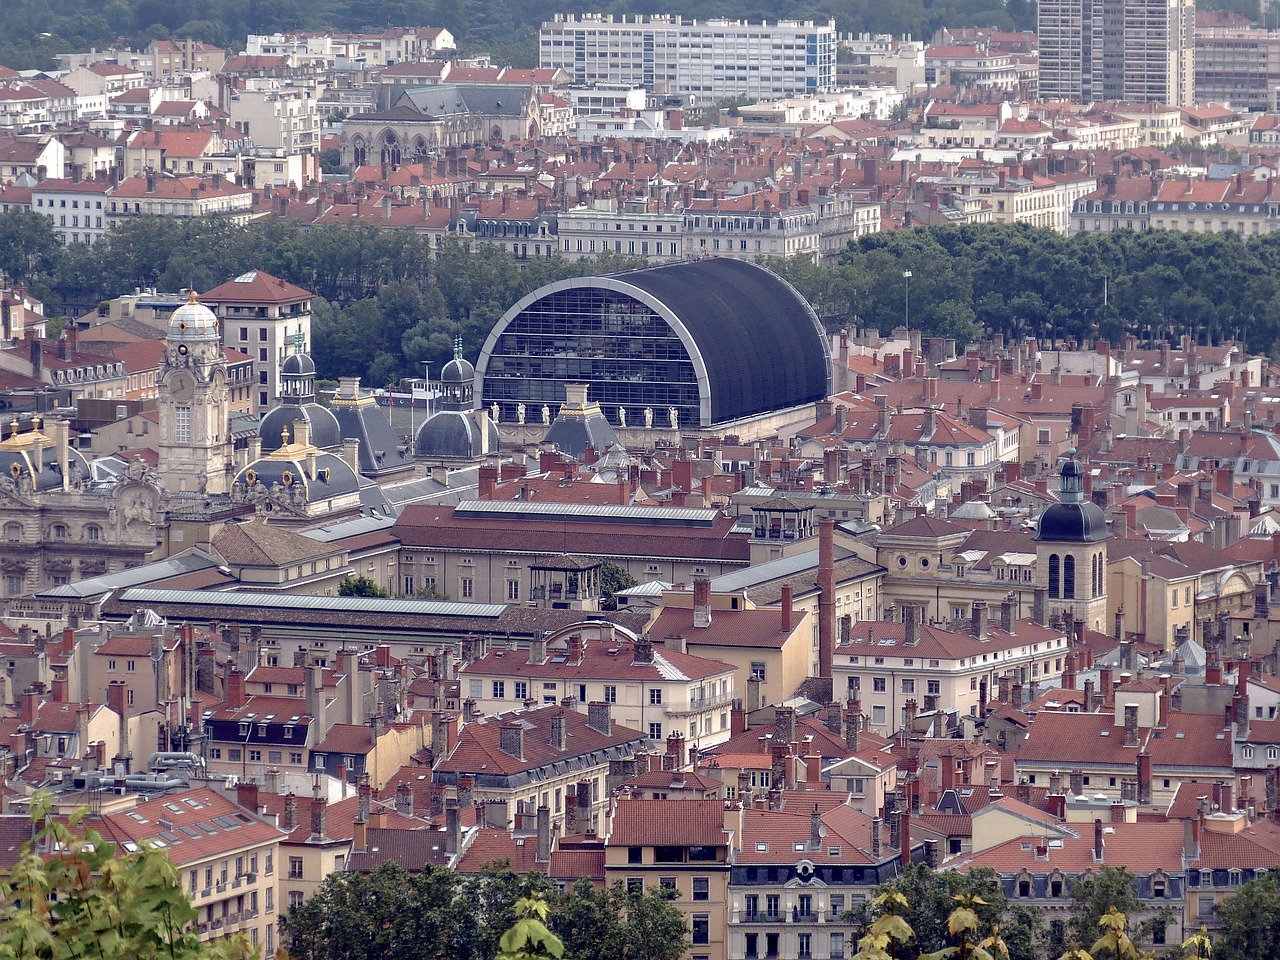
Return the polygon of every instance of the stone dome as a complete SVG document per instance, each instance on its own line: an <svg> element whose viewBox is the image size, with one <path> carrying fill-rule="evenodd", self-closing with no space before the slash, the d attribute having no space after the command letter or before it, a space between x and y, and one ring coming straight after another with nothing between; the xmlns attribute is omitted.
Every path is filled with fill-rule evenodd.
<svg viewBox="0 0 1280 960"><path fill-rule="evenodd" d="M496 425L486 418L487 445L474 415L467 411L446 409L434 414L420 426L414 440L414 454L418 458L472 460L482 458L486 453L497 453L499 446L499 437Z"/></svg>
<svg viewBox="0 0 1280 960"><path fill-rule="evenodd" d="M169 318L168 339L196 339L217 338L219 334L217 317L210 309L199 302L196 292L192 290L189 295L188 302L177 308Z"/></svg>

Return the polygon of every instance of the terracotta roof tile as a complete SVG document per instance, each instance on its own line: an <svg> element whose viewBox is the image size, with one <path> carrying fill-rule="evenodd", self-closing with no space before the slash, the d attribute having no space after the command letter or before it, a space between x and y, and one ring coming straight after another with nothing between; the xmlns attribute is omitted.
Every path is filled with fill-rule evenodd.
<svg viewBox="0 0 1280 960"><path fill-rule="evenodd" d="M677 799L659 800L623 799L617 803L606 844L612 846L676 845L724 846L729 842L724 826L724 804L721 800Z"/></svg>

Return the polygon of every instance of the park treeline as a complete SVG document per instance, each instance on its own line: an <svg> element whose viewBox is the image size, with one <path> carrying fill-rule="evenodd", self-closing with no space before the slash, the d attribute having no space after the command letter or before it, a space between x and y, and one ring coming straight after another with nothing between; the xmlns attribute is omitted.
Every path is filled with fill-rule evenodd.
<svg viewBox="0 0 1280 960"><path fill-rule="evenodd" d="M796 258L766 262L811 301L828 330L857 326L889 331L907 322L927 335L953 336L961 345L992 333L1085 342L1102 336L1117 344L1130 332L1145 342L1191 334L1202 344L1241 338L1252 351L1270 354L1280 339L1280 236L1127 231L1066 237L1044 230L1008 225L921 228L870 235L851 245L838 264L820 265ZM306 229L274 219L240 227L220 219L187 220L148 218L127 222L93 246L61 246L44 218L20 209L0 215L0 269L46 301L48 314L66 313L59 304L93 305L139 287L174 292L190 286L202 291L256 268L313 291L313 353L322 378L359 374L368 385L381 386L449 360L455 336L473 359L501 314L528 292L554 280L634 269L639 262L613 256L575 261L554 257L521 261L500 246L480 245L473 251L450 239L441 244L411 231L352 225Z"/></svg>

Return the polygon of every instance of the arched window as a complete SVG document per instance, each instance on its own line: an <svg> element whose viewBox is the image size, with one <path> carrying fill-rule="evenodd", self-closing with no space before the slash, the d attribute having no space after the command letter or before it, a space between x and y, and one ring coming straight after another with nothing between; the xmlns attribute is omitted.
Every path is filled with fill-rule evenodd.
<svg viewBox="0 0 1280 960"><path fill-rule="evenodd" d="M68 533L68 528L63 524L54 524L50 529L51 538L57 540L66 540Z"/></svg>
<svg viewBox="0 0 1280 960"><path fill-rule="evenodd" d="M84 529L84 538L89 541L97 541L101 539L101 527L95 524L88 524Z"/></svg>
<svg viewBox="0 0 1280 960"><path fill-rule="evenodd" d="M4 530L4 541L11 543L16 543L21 541L22 528L21 524L14 522L10 522L5 525Z"/></svg>
<svg viewBox="0 0 1280 960"><path fill-rule="evenodd" d="M1060 598L1061 594L1060 589L1060 557L1056 554L1051 554L1049 558L1049 574L1048 593L1049 597L1055 599Z"/></svg>
<svg viewBox="0 0 1280 960"><path fill-rule="evenodd" d="M1075 599L1075 559L1073 555L1067 555L1064 559L1063 567L1062 590L1062 599Z"/></svg>
<svg viewBox="0 0 1280 960"><path fill-rule="evenodd" d="M353 161L355 166L362 166L366 164L367 160L367 146L362 137L357 136L353 141Z"/></svg>

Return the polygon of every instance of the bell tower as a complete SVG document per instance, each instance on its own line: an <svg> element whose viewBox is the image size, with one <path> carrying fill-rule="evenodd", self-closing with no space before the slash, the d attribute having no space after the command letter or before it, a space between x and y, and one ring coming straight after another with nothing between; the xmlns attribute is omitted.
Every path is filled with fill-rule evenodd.
<svg viewBox="0 0 1280 960"><path fill-rule="evenodd" d="M1110 536L1102 508L1084 497L1082 468L1071 449L1061 466L1059 502L1045 509L1040 516L1035 537L1037 557L1037 585L1047 588L1048 611L1076 620L1083 620L1091 630L1104 630L1107 611L1107 551L1105 542Z"/></svg>
<svg viewBox="0 0 1280 960"><path fill-rule="evenodd" d="M187 302L174 311L170 319L165 352L160 368L158 405L160 418L159 473L162 484L171 492L227 493L232 454L228 416L227 364L215 314L200 302L193 289Z"/></svg>

